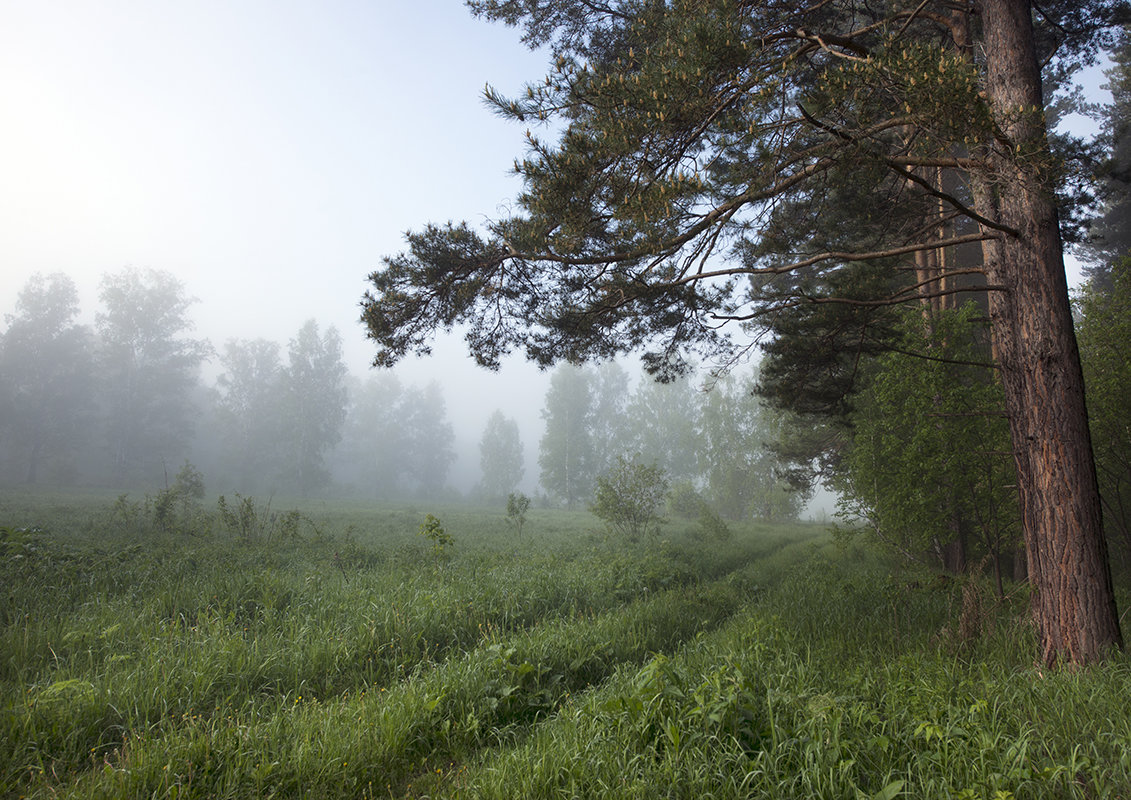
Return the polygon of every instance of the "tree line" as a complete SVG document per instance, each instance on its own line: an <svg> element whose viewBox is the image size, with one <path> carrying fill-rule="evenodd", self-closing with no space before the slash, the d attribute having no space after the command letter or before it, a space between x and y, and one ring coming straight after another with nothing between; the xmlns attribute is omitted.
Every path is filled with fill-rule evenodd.
<svg viewBox="0 0 1131 800"><path fill-rule="evenodd" d="M458 497L449 484L456 439L440 384L406 385L391 373L379 372L360 378L347 373L338 331L307 320L285 346L267 339L229 340L219 349L193 334L190 299L176 277L158 270L128 269L103 277L94 327L80 324L81 309L74 281L61 273L33 276L19 293L0 340L0 433L3 443L0 477L5 485L76 485L135 488L168 486L189 459L214 490L248 495L349 493L374 499ZM792 519L805 497L790 493L776 474L777 459L765 449L782 417L752 398L753 378L731 375L705 393L689 378L663 385L639 375L634 388L628 370L612 361L598 368L562 366L553 372L543 403L538 479L544 503L580 508L592 499L596 479L624 456L660 468L674 483L692 486L727 518ZM519 424L498 409L488 417L478 443L480 479L468 494L480 502L503 503L527 475ZM210 360L218 373L210 386L202 380L203 366Z"/></svg>
<svg viewBox="0 0 1131 800"><path fill-rule="evenodd" d="M352 479L394 490L413 488L427 490L442 485L452 458L451 431L438 387L402 389L390 382L364 383L348 375L338 330L306 321L284 347L265 339L227 341L218 352L206 339L194 337L189 311L193 303L182 283L166 271L129 269L103 276L93 327L80 323L79 296L73 279L61 273L33 276L19 292L0 339L0 479L6 485L94 486L133 489L167 485L189 457L207 474L213 485L248 494L280 492L307 495L327 489L333 480ZM202 383L202 369L207 360L216 363L219 372L212 386ZM395 467L386 466L386 454L396 452Z"/></svg>
<svg viewBox="0 0 1131 800"><path fill-rule="evenodd" d="M799 485L823 478L841 493L844 516L859 521L872 537L905 556L960 573L979 564L989 564L1001 593L1003 575L1023 579L1029 566L1018 494L1018 474L1000 368L991 333L988 292L976 281L962 302L956 295L919 300L903 308L866 309L847 307L811 309L781 327L769 348L759 391L776 407L795 411L808 422L777 444ZM1128 161L1131 138L1131 41L1125 33L1111 52L1112 65L1107 73L1114 100L1101 114L1102 131L1088 159L1095 178L1089 183L1088 218L1078 210L1071 231L1088 278L1074 299L1075 330L1088 397L1087 407L1108 554L1125 571L1131 561L1131 441L1126 422L1131 415L1131 363L1126 356L1131 337L1131 294L1127 256L1131 251L1126 221L1131 202ZM953 271L981 267L979 249L949 252ZM847 270L840 280L864 282L863 270Z"/></svg>
<svg viewBox="0 0 1131 800"><path fill-rule="evenodd" d="M539 449L540 479L551 500L571 508L589 503L598 478L616 467L619 458L658 468L675 487L683 486L701 494L716 512L729 519L794 520L809 496L803 491L792 491L780 475L780 460L770 448L789 416L768 408L753 395L755 375L734 373L717 377L703 375L699 384L690 374L668 383L658 383L643 373L630 391L630 374L616 361L594 366L561 365L553 372L542 412L546 425Z"/></svg>

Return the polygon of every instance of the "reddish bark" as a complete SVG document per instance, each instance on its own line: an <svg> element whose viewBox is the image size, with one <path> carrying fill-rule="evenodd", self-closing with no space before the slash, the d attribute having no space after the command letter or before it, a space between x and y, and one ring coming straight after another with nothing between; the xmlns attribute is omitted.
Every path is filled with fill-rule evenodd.
<svg viewBox="0 0 1131 800"><path fill-rule="evenodd" d="M1056 208L1045 173L1051 167L1043 119L1040 75L1034 48L1030 5L1027 0L980 0L987 67L987 91L1001 134L990 146L991 173L977 180L979 212L1011 230L985 245L987 280L1006 289L991 293L990 306L995 352L1000 364L1016 462L1034 614L1044 663L1088 663L1122 645L1102 524L1102 514L1084 400L1083 380L1069 303Z"/></svg>

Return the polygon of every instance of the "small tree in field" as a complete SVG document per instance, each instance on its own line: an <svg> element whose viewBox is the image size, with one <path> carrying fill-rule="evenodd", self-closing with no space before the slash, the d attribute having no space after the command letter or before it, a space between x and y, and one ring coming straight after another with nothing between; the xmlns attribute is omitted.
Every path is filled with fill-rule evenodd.
<svg viewBox="0 0 1131 800"><path fill-rule="evenodd" d="M530 498L521 492L516 493L512 493L508 496L507 507L507 516L508 522L516 528L518 535L521 535L526 519L526 514L530 508L531 502Z"/></svg>
<svg viewBox="0 0 1131 800"><path fill-rule="evenodd" d="M201 514L200 502L205 496L204 476L196 467L186 460L184 465L176 475L174 483L158 493L152 500L154 521L159 529L167 533L176 530L187 533L193 533L205 530L211 526L205 515Z"/></svg>
<svg viewBox="0 0 1131 800"><path fill-rule="evenodd" d="M617 465L596 479L595 500L589 509L613 530L623 535L631 542L636 542L649 533L653 534L664 521L659 514L660 509L666 501L669 490L668 480L663 469L654 464L650 466L630 461L621 456L617 456Z"/></svg>
<svg viewBox="0 0 1131 800"><path fill-rule="evenodd" d="M427 514L419 530L419 534L427 539L432 545L432 555L438 562L448 557L451 549L454 545L454 538L446 532L438 518L431 514Z"/></svg>

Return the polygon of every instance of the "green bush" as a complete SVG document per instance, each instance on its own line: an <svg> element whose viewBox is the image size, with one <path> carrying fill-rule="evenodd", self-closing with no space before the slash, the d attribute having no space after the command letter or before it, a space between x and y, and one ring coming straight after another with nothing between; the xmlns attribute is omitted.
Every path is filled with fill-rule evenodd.
<svg viewBox="0 0 1131 800"><path fill-rule="evenodd" d="M683 481L672 487L668 501L668 509L670 514L689 520L697 519L705 502L700 493L690 481Z"/></svg>
<svg viewBox="0 0 1131 800"><path fill-rule="evenodd" d="M636 542L646 535L655 534L664 520L658 513L668 497L669 487L664 470L655 464L650 466L630 461L619 455L617 465L597 478L594 504L589 509L613 530L632 542Z"/></svg>

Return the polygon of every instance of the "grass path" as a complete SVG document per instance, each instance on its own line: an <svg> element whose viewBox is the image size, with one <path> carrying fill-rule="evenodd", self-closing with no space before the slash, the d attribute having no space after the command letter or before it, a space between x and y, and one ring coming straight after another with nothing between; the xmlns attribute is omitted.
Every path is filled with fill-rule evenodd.
<svg viewBox="0 0 1131 800"><path fill-rule="evenodd" d="M850 798L937 797L994 800L1017 798L1122 798L1131 797L1131 720L1125 700L1131 687L1131 660L1125 656L1087 672L1046 674L1032 664L1031 630L1015 621L1017 608L987 610L977 639L962 639L947 630L949 594L944 587L918 587L840 555L815 554L796 565L756 604L748 604L716 630L635 669L624 669L591 693L566 705L522 742L487 752L457 772L433 776L420 790L420 797L491 798ZM901 616L905 638L893 649L893 612Z"/></svg>
<svg viewBox="0 0 1131 800"><path fill-rule="evenodd" d="M762 535L703 552L667 545L647 551L617 551L604 546L521 547L509 553L471 551L448 563L432 563L416 549L373 549L329 543L250 548L214 542L155 542L152 546L84 547L36 534L6 539L3 565L13 588L0 610L5 625L0 630L0 785L54 795L72 785L78 796L156 796L172 793L251 797L308 783L348 795L368 786L407 786L416 775L507 739L551 713L570 695L599 683L623 664L636 664L720 623L741 604L741 592L721 577L778 549L791 537Z"/></svg>

